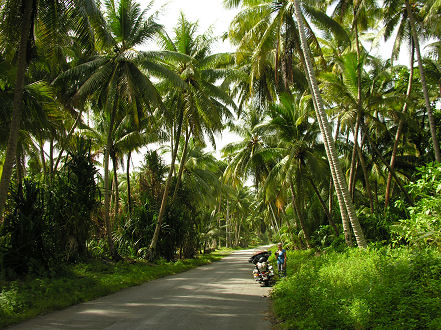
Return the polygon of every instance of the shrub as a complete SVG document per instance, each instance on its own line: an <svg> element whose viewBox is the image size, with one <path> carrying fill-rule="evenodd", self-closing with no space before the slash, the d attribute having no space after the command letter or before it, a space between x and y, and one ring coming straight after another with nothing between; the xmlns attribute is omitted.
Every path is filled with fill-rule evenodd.
<svg viewBox="0 0 441 330"><path fill-rule="evenodd" d="M273 291L274 309L277 315L283 322L283 326L292 329L314 329L323 328L344 329L399 328L413 329L420 328L438 328L441 318L441 278L441 258L438 252L434 250L413 251L405 248L392 250L384 248L378 250L374 249L361 250L357 249L349 249L344 253L332 252L313 257L310 253L306 259L304 253L299 256L299 251L288 252L288 275L292 274L277 284Z"/></svg>
<svg viewBox="0 0 441 330"><path fill-rule="evenodd" d="M14 183L11 188L10 197L7 204L5 221L0 230L0 263L3 277L13 277L30 272L40 273L49 270L55 270L61 262L76 260L87 255L86 242L89 238L92 224L91 215L97 205L97 187L95 181L96 170L93 165L90 155L90 144L79 138L76 142L76 150L70 153L61 171L46 186L36 179L28 178L22 183Z"/></svg>
<svg viewBox="0 0 441 330"><path fill-rule="evenodd" d="M413 182L408 185L410 192L416 200L415 206L407 207L411 218L400 220L392 229L395 243L405 242L413 246L422 247L429 245L441 247L441 199L440 195L441 189L441 164L435 163L431 163L424 167L417 168L419 179ZM398 204L403 204L401 200Z"/></svg>
<svg viewBox="0 0 441 330"><path fill-rule="evenodd" d="M12 184L10 191L5 220L0 231L0 256L2 277L12 278L19 274L23 274L29 271L41 271L48 267L48 259L45 236L48 231L48 227L44 220L44 203L42 190L37 183L25 178L23 185Z"/></svg>

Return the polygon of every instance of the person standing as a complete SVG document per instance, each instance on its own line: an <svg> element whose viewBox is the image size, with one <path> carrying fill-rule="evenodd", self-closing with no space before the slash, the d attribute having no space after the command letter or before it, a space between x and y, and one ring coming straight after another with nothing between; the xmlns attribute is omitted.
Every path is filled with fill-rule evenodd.
<svg viewBox="0 0 441 330"><path fill-rule="evenodd" d="M283 249L282 243L278 243L278 249L276 252L277 262L278 268L278 272L280 277L285 277L286 275L286 259L287 261L286 251L287 250Z"/></svg>

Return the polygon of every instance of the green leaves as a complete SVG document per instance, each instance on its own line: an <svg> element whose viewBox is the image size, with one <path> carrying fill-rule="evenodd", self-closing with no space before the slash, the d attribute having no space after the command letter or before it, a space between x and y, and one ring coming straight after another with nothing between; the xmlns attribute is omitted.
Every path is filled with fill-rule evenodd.
<svg viewBox="0 0 441 330"><path fill-rule="evenodd" d="M413 246L421 248L425 247L429 245L441 247L441 198L438 197L441 191L441 165L436 163L431 163L423 167L417 168L419 179L409 184L409 192L417 199L415 207L408 207L409 218L400 220L399 224L393 226L392 231L395 235L395 242L400 242L400 240L404 240Z"/></svg>

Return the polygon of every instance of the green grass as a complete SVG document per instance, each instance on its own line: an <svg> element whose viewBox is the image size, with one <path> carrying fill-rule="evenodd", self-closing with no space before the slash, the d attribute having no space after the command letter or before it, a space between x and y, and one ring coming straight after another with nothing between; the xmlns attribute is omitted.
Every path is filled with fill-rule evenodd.
<svg viewBox="0 0 441 330"><path fill-rule="evenodd" d="M313 251L292 251L288 253L288 277L278 282L272 293L274 311L280 322L278 327L282 329L415 329L423 328L432 329L441 329L441 254L435 250L423 250L417 251L401 248L399 249L369 249L365 250L349 249L344 253L331 252L317 256Z"/></svg>
<svg viewBox="0 0 441 330"><path fill-rule="evenodd" d="M231 250L224 249L194 259L182 260L175 262L161 262L157 264L152 264L144 261L111 263L100 260L92 260L86 263L81 263L65 267L62 276L37 278L29 276L25 279L9 282L0 282L0 328L34 317L40 314L64 308L77 303L83 302L107 295L127 287L138 285L161 277L186 271L192 268L219 260L224 256L229 254Z"/></svg>

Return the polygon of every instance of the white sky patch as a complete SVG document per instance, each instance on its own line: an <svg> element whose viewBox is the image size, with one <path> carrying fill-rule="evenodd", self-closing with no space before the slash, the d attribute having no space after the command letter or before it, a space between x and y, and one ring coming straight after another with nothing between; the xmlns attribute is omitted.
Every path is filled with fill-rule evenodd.
<svg viewBox="0 0 441 330"><path fill-rule="evenodd" d="M229 25L233 18L238 13L237 9L230 10L223 6L223 0L155 0L152 10L149 14L155 11L159 10L159 21L165 28L169 35L173 35L173 30L177 23L182 12L188 21L193 22L198 22L199 29L197 33L203 33L212 28L214 36L221 36L228 31ZM213 52L230 52L234 49L227 40L223 42L220 40L213 49Z"/></svg>

